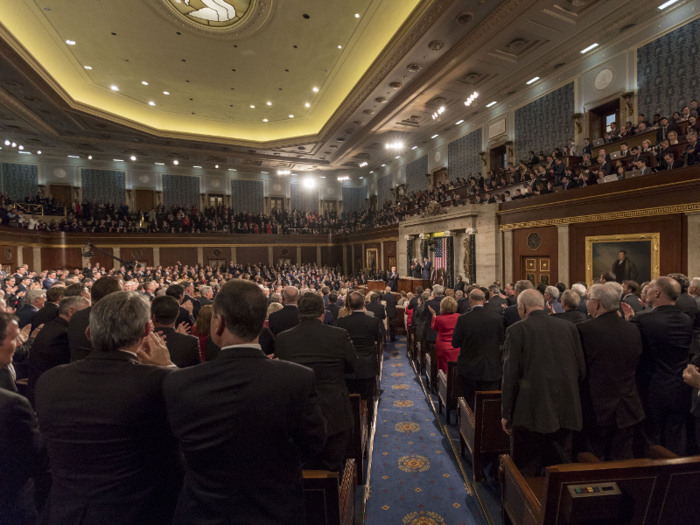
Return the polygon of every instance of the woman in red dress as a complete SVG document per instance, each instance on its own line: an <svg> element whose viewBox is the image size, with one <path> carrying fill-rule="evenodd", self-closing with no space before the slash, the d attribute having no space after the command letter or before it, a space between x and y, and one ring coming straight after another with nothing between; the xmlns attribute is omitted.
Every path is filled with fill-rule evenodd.
<svg viewBox="0 0 700 525"><path fill-rule="evenodd" d="M433 316L431 322L431 329L437 332L436 347L438 368L447 373L449 361L456 361L459 354L460 348L454 348L451 343L454 329L460 315L457 312L458 305L455 299L451 297L445 297L440 304L440 313L438 316L432 308L428 306Z"/></svg>
<svg viewBox="0 0 700 525"><path fill-rule="evenodd" d="M196 322L191 331L191 335L198 337L200 346L200 357L202 362L206 361L205 355L206 343L207 337L210 335L211 331L212 305L205 305L200 310Z"/></svg>

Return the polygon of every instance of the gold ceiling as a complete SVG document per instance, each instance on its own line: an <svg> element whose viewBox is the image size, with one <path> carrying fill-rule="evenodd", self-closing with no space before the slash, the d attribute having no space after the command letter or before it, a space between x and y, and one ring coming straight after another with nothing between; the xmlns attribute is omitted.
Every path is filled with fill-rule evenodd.
<svg viewBox="0 0 700 525"><path fill-rule="evenodd" d="M194 135L245 141L267 142L317 134L417 6L420 0L357 0L350 2L319 0L128 0L19 0L3 2L0 21L20 52L42 74L65 95L74 108L178 136ZM217 23L204 23L206 18L219 17ZM247 32L247 20L253 23Z"/></svg>

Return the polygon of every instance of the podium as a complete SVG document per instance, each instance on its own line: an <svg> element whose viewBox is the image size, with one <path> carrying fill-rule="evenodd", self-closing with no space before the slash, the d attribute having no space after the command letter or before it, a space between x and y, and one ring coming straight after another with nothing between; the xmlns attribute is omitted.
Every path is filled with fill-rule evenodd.
<svg viewBox="0 0 700 525"><path fill-rule="evenodd" d="M403 292L416 294L416 289L421 286L424 290L431 287L431 281L428 279L415 278L407 277L403 277L399 279L398 286L398 291Z"/></svg>
<svg viewBox="0 0 700 525"><path fill-rule="evenodd" d="M367 284L368 286L368 291L379 291L382 293L384 293L386 286L386 282L382 280L369 280Z"/></svg>

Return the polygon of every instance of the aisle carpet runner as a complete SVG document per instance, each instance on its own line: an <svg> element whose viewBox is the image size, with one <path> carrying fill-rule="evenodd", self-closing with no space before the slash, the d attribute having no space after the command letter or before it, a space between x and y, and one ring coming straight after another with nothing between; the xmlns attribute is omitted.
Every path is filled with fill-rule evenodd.
<svg viewBox="0 0 700 525"><path fill-rule="evenodd" d="M365 522L369 525L482 525L487 524L471 487L466 485L449 440L442 434L439 423L406 355L406 337L399 337L397 342L387 345L384 355L384 365L381 386L382 391L378 410L370 477L370 494L365 513Z"/></svg>

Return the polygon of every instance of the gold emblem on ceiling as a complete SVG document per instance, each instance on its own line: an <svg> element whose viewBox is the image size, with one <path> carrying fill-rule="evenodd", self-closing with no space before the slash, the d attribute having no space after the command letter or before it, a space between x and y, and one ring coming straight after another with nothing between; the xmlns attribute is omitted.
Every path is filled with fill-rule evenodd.
<svg viewBox="0 0 700 525"><path fill-rule="evenodd" d="M250 7L251 0L168 0L171 5L184 16L193 21L203 25L213 27L230 27L240 22Z"/></svg>

